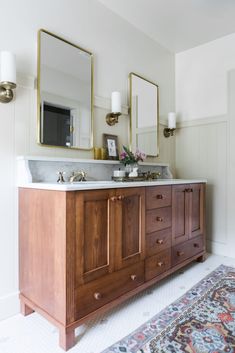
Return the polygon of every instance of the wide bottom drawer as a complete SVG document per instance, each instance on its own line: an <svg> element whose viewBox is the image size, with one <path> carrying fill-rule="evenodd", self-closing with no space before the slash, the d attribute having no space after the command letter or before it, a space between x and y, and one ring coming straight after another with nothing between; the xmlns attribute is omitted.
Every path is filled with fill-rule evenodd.
<svg viewBox="0 0 235 353"><path fill-rule="evenodd" d="M203 236L199 236L177 245L172 248L172 266L176 265L181 262L199 253L204 250L204 245Z"/></svg>
<svg viewBox="0 0 235 353"><path fill-rule="evenodd" d="M78 319L83 317L87 314L95 310L116 298L129 291L135 288L144 282L144 262L140 262L131 266L130 267L113 273L105 276L81 286L76 289L75 294L75 318Z"/></svg>
<svg viewBox="0 0 235 353"><path fill-rule="evenodd" d="M171 249L167 249L159 253L158 254L146 259L145 279L147 281L159 275L167 270L171 267Z"/></svg>

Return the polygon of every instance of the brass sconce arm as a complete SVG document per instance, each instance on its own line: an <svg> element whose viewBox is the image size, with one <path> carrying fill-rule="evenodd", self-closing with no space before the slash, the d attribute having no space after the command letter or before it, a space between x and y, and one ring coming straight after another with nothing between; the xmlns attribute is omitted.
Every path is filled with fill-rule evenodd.
<svg viewBox="0 0 235 353"><path fill-rule="evenodd" d="M114 124L118 123L118 118L121 114L120 112L116 113L110 112L112 113L108 113L106 116L106 123L111 126L116 125Z"/></svg>
<svg viewBox="0 0 235 353"><path fill-rule="evenodd" d="M15 83L7 82L1 82L0 85L0 102L3 103L9 103L13 98L13 89L17 88Z"/></svg>

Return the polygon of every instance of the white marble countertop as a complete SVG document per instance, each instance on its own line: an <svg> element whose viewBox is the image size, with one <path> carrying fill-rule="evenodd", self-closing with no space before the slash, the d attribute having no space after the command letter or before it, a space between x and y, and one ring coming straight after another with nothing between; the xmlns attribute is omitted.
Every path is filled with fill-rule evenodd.
<svg viewBox="0 0 235 353"><path fill-rule="evenodd" d="M159 179L155 181L143 181L127 182L105 181L90 181L71 183L66 182L62 183L42 183L38 182L32 183L26 183L17 186L24 188L42 189L46 190L69 191L77 191L86 190L103 189L120 188L148 186L171 185L183 184L200 183L205 183L208 181L205 179Z"/></svg>

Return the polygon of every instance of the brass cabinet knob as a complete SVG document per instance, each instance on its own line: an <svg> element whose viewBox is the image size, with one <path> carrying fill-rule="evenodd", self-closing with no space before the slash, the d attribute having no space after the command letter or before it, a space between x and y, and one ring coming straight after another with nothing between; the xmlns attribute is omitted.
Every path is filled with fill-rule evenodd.
<svg viewBox="0 0 235 353"><path fill-rule="evenodd" d="M163 218L161 217L156 217L156 221L161 222L163 222Z"/></svg>
<svg viewBox="0 0 235 353"><path fill-rule="evenodd" d="M177 256L183 256L184 254L184 252L182 251L177 251Z"/></svg>
<svg viewBox="0 0 235 353"><path fill-rule="evenodd" d="M157 197L155 198L159 199L163 199L163 195L161 194L159 194L155 196Z"/></svg>
<svg viewBox="0 0 235 353"><path fill-rule="evenodd" d="M100 300L102 296L101 297L101 293L97 292L95 294L94 292L94 297L96 300Z"/></svg>
<svg viewBox="0 0 235 353"><path fill-rule="evenodd" d="M117 198L118 201L119 199L119 201L124 199L124 196L123 195L119 195Z"/></svg>
<svg viewBox="0 0 235 353"><path fill-rule="evenodd" d="M158 244L163 244L163 239L157 239L156 242Z"/></svg>
<svg viewBox="0 0 235 353"><path fill-rule="evenodd" d="M198 243L194 243L193 245L195 248L199 248L199 244Z"/></svg>
<svg viewBox="0 0 235 353"><path fill-rule="evenodd" d="M157 266L160 267L164 266L164 262L159 262L158 261Z"/></svg>
<svg viewBox="0 0 235 353"><path fill-rule="evenodd" d="M132 281L136 281L137 277L138 276L134 274L130 276L130 277Z"/></svg>

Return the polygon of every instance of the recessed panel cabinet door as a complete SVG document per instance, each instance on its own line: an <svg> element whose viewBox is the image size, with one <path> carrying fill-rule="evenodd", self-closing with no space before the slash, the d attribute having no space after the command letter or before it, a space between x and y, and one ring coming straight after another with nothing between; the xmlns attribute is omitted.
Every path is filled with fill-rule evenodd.
<svg viewBox="0 0 235 353"><path fill-rule="evenodd" d="M174 185L172 188L172 244L175 245L184 241L188 240L189 236L189 196L188 198L189 190L189 186L185 185Z"/></svg>
<svg viewBox="0 0 235 353"><path fill-rule="evenodd" d="M98 278L107 273L112 272L114 255L113 252L113 222L115 204L112 200L115 192L112 190L93 190L91 191L77 192L76 199L76 280L76 286Z"/></svg>
<svg viewBox="0 0 235 353"><path fill-rule="evenodd" d="M205 200L204 193L204 184L191 184L190 187L190 191L189 195L190 201L189 230L189 238L195 237L204 233L204 198Z"/></svg>
<svg viewBox="0 0 235 353"><path fill-rule="evenodd" d="M117 199L116 203L115 226L116 233L115 244L115 268L118 269L128 266L143 259L144 259L144 253L145 245L144 247L145 233L145 188L127 188L125 189L117 189L116 194Z"/></svg>

